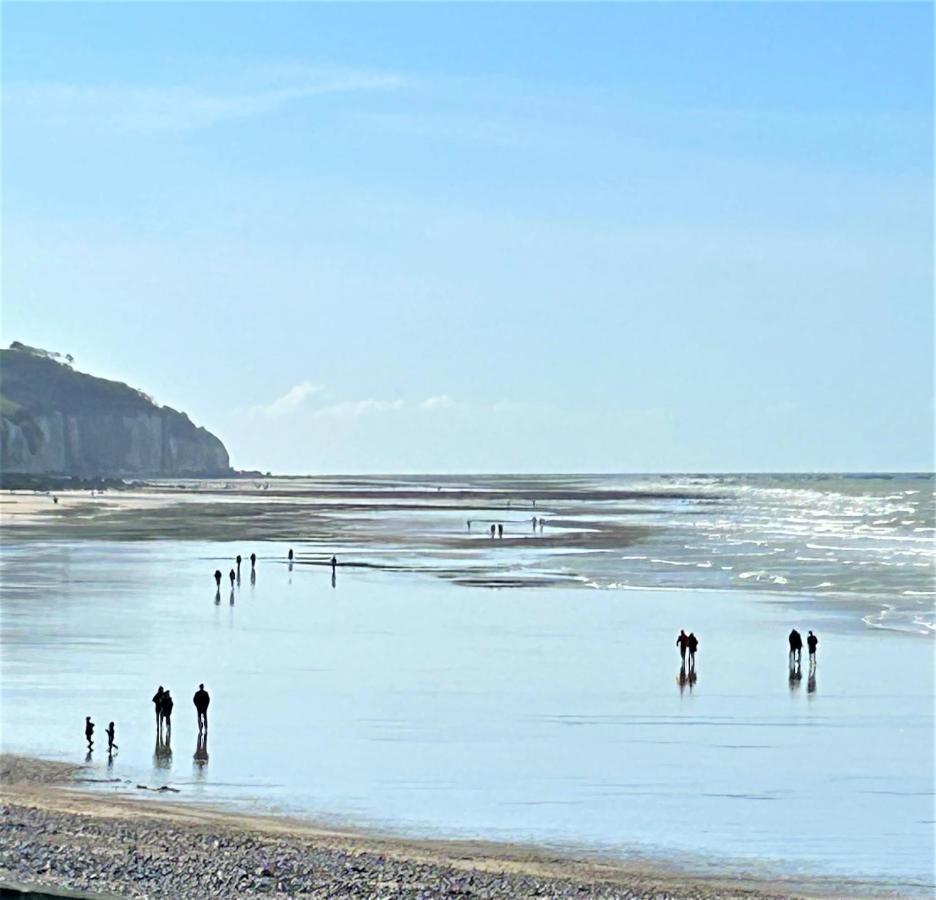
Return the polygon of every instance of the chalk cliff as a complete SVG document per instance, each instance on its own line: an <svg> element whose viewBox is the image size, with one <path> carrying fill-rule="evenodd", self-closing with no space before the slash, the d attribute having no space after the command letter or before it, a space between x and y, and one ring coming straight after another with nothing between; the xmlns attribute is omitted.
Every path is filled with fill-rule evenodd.
<svg viewBox="0 0 936 900"><path fill-rule="evenodd" d="M192 423L184 413L156 404L141 392L122 383L103 379L73 370L69 359L14 342L9 349L0 350L0 470L7 473L56 474L87 476L215 476L231 473L227 450L216 436Z"/></svg>

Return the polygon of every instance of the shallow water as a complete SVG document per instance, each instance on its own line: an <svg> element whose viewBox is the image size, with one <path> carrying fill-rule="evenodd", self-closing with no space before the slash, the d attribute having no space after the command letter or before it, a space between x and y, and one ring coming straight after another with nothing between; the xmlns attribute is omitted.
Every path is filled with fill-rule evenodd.
<svg viewBox="0 0 936 900"><path fill-rule="evenodd" d="M177 541L27 541L7 538L2 549L2 702L0 712L4 749L82 760L84 720L89 713L98 725L92 777L126 779L101 789L175 786L171 799L219 800L421 835L482 837L564 844L683 861L692 867L882 881L906 893L928 894L933 886L933 644L925 637L865 628L850 604L816 604L802 595L719 591L535 589L492 590L404 572L340 567L334 588L326 567L285 564L286 545ZM788 681L785 638L791 624L818 631L821 641L816 680ZM177 701L170 755L156 754L150 697L159 683L171 688ZM216 598L210 572L255 549L260 557L255 584L244 567L240 585ZM697 682L679 686L675 635L681 626L701 636ZM207 763L195 761L196 729L191 695L201 680L212 694ZM114 718L120 751L108 767L103 729ZM517 566L507 546L498 548L505 566ZM311 559L317 548L296 545L299 555Z"/></svg>

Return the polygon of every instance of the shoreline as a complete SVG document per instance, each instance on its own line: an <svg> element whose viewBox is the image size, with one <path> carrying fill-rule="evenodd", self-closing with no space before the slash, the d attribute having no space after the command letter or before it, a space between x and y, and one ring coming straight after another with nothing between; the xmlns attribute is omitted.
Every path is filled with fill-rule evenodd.
<svg viewBox="0 0 936 900"><path fill-rule="evenodd" d="M175 896L364 896L477 897L517 896L653 898L761 898L829 896L828 891L781 887L784 882L684 874L646 861L612 860L524 845L468 840L416 840L327 827L283 816L259 815L175 801L165 802L82 790L72 780L84 767L3 753L0 757L0 788L4 825L0 832L0 883L143 897L157 894Z"/></svg>

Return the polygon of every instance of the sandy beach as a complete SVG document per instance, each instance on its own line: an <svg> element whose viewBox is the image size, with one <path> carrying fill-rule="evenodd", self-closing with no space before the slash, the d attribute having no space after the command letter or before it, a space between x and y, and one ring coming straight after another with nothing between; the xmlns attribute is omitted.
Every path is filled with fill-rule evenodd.
<svg viewBox="0 0 936 900"><path fill-rule="evenodd" d="M338 895L426 895L468 865L475 882L448 884L496 896L572 891L627 896L724 896L726 889L837 896L931 896L932 886L932 648L912 594L925 573L913 528L928 528L925 512L896 534L874 524L882 510L918 495L914 483L858 489L846 481L825 492L789 485L579 478L503 479L461 483L381 478L347 482L144 489L91 497L25 498L15 526L5 517L0 655L2 751L20 756L6 784L6 879L54 876L84 890L122 873L140 845L151 855L169 846L190 873L222 871L217 885L174 881L183 869L137 865L129 882L152 893L191 896L232 893L231 878L248 878L235 892L309 891L303 846L330 853L351 887L325 881ZM792 624L821 635L818 671L787 672L786 636ZM170 686L177 702L171 746L154 743L151 697L157 684ZM683 626L702 637L697 681L682 679L674 639ZM203 680L212 694L210 747L198 747L190 695ZM240 579L217 592L211 573L229 571L237 554L245 558ZM33 856L25 832L74 847ZM230 839L230 860L212 843L221 828L268 837ZM869 628L866 615L877 608L911 627ZM107 721L116 720L118 753L110 760L103 743ZM97 745L85 756L83 716L97 722ZM61 761L67 769L24 768L23 757ZM42 784L82 764L72 784ZM104 849L81 853L91 826ZM546 531L531 528L533 491ZM503 540L485 534L494 520L506 523ZM836 581L827 596L803 587ZM279 852L286 868L262 875ZM340 560L335 579L325 562L334 551Z"/></svg>
<svg viewBox="0 0 936 900"><path fill-rule="evenodd" d="M0 832L0 884L35 885L133 897L164 896L187 897L228 896L251 897L501 897L716 898L760 898L800 896L750 883L683 877L650 866L571 857L518 846L478 842L409 841L325 829L290 819L238 814L190 804L151 802L123 796L104 796L78 791L72 779L82 773L80 767L5 754L0 759L3 828Z"/></svg>

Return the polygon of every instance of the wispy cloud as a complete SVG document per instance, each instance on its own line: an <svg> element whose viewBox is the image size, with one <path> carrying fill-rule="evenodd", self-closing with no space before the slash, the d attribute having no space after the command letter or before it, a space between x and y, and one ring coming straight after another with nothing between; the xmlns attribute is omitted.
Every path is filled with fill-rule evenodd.
<svg viewBox="0 0 936 900"><path fill-rule="evenodd" d="M186 86L155 86L120 84L82 84L55 82L15 83L4 87L4 108L7 113L27 115L51 124L67 125L76 123L126 131L161 131L205 128L224 122L270 114L290 104L329 94L397 89L408 83L403 76L393 73L365 70L337 70L308 74L290 83L253 91L228 91Z"/></svg>
<svg viewBox="0 0 936 900"><path fill-rule="evenodd" d="M284 415L296 410L311 396L320 392L322 388L318 385L310 381L304 381L292 387L283 395L267 405L252 407L251 411L258 414L276 417Z"/></svg>
<svg viewBox="0 0 936 900"><path fill-rule="evenodd" d="M445 409L450 408L455 405L455 401L449 396L443 394L427 398L419 403L419 408L428 411Z"/></svg>
<svg viewBox="0 0 936 900"><path fill-rule="evenodd" d="M369 398L355 401L344 401L316 409L312 415L317 418L357 418L370 414L396 411L404 409L406 405L402 399L386 400Z"/></svg>

